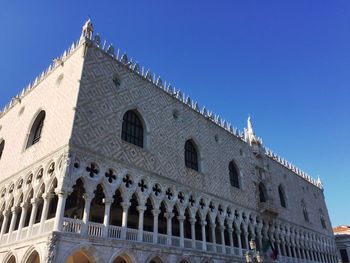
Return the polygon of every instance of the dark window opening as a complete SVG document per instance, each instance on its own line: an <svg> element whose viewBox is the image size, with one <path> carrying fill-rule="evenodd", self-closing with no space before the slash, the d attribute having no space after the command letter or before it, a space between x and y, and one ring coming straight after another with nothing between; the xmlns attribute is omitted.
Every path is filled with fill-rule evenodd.
<svg viewBox="0 0 350 263"><path fill-rule="evenodd" d="M185 144L185 166L189 168L198 171L198 156L196 148L192 140L188 140Z"/></svg>
<svg viewBox="0 0 350 263"><path fill-rule="evenodd" d="M286 208L286 203L284 191L283 187L280 185L278 189L279 193L280 203L282 207Z"/></svg>
<svg viewBox="0 0 350 263"><path fill-rule="evenodd" d="M122 131L122 140L126 141L133 144L143 148L143 144L144 134L143 127L142 123L140 119L134 111L130 111L126 112L123 118Z"/></svg>
<svg viewBox="0 0 350 263"><path fill-rule="evenodd" d="M44 112L46 111L41 111L37 117L36 118L31 128L27 144L27 148L35 144L40 141L41 136L45 118L46 113Z"/></svg>
<svg viewBox="0 0 350 263"><path fill-rule="evenodd" d="M240 188L239 181L239 175L238 170L234 162L232 160L229 165L229 170L230 182L231 186L238 188Z"/></svg>

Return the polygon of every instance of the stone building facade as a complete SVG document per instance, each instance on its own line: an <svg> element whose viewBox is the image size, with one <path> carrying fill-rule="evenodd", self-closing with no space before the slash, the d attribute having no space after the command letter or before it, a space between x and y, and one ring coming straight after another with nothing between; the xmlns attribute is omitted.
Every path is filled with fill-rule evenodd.
<svg viewBox="0 0 350 263"><path fill-rule="evenodd" d="M350 262L350 226L340 226L333 228L333 230L338 251L338 256L341 260L342 263L346 263Z"/></svg>
<svg viewBox="0 0 350 263"><path fill-rule="evenodd" d="M101 44L99 35L93 33L92 23L88 21L84 26L80 39L75 43L45 71L7 105L0 116L0 262L109 263L160 263L245 262L244 256L249 240L255 240L260 251L267 243L278 256L279 262L337 262L336 249L321 182L312 178L264 146L261 139L255 135L250 118L243 133L205 108L200 109L198 104L129 59L111 46L106 47Z"/></svg>

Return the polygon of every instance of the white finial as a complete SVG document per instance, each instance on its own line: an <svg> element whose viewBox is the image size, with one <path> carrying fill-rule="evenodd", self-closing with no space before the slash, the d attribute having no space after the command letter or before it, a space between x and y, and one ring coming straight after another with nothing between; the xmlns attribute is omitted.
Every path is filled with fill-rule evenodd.
<svg viewBox="0 0 350 263"><path fill-rule="evenodd" d="M81 38L85 37L91 39L92 39L93 31L93 26L91 21L90 18L85 22L85 23L83 27L82 32Z"/></svg>
<svg viewBox="0 0 350 263"><path fill-rule="evenodd" d="M253 132L253 127L250 114L248 115L247 124L247 128L248 132L254 133Z"/></svg>

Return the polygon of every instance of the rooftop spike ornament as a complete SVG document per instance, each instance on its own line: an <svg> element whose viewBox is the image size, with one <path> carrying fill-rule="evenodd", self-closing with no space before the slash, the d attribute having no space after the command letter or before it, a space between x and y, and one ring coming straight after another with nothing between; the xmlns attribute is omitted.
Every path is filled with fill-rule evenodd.
<svg viewBox="0 0 350 263"><path fill-rule="evenodd" d="M93 31L93 26L91 21L90 18L85 22L85 23L82 30L81 39L85 37L89 39L92 39Z"/></svg>

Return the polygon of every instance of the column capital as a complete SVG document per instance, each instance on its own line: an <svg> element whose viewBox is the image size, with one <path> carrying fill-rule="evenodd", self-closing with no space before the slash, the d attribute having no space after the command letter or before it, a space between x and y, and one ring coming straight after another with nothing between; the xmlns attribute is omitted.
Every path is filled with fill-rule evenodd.
<svg viewBox="0 0 350 263"><path fill-rule="evenodd" d="M187 218L183 215L179 215L178 217L177 215L177 219L180 221L183 221Z"/></svg>
<svg viewBox="0 0 350 263"><path fill-rule="evenodd" d="M42 195L42 197L43 199L48 201L52 199L54 196L54 194L50 192L48 193L46 193Z"/></svg>
<svg viewBox="0 0 350 263"><path fill-rule="evenodd" d="M121 207L122 205L123 210L127 210L131 205L131 203L129 202L121 202Z"/></svg>
<svg viewBox="0 0 350 263"><path fill-rule="evenodd" d="M19 208L18 206L15 206L11 208L11 213L14 214L18 212Z"/></svg>
<svg viewBox="0 0 350 263"><path fill-rule="evenodd" d="M71 193L67 191L62 189L55 189L54 193L55 192L60 198L60 196L65 197L69 197L67 196Z"/></svg>
<svg viewBox="0 0 350 263"><path fill-rule="evenodd" d="M89 193L85 193L84 192L83 197L85 201L90 201L90 203L93 198L93 195Z"/></svg>
<svg viewBox="0 0 350 263"><path fill-rule="evenodd" d="M27 209L29 207L29 203L27 202L22 202L20 205L21 208L23 209Z"/></svg>
<svg viewBox="0 0 350 263"><path fill-rule="evenodd" d="M207 225L207 221L205 220L201 220L200 222L201 226L206 226Z"/></svg>
<svg viewBox="0 0 350 263"><path fill-rule="evenodd" d="M148 208L144 205L140 205L136 207L137 211L142 212L143 212Z"/></svg>
<svg viewBox="0 0 350 263"><path fill-rule="evenodd" d="M32 198L30 201L31 204L33 205L39 202L39 199L37 198Z"/></svg>
<svg viewBox="0 0 350 263"><path fill-rule="evenodd" d="M6 217L10 215L11 213L11 211L7 210L6 211L2 211L4 212L2 213L4 217Z"/></svg>
<svg viewBox="0 0 350 263"><path fill-rule="evenodd" d="M237 235L239 235L243 232L239 229L235 231Z"/></svg>
<svg viewBox="0 0 350 263"><path fill-rule="evenodd" d="M219 227L220 231L224 231L226 227L224 225L220 225Z"/></svg>
<svg viewBox="0 0 350 263"><path fill-rule="evenodd" d="M174 217L174 213L170 212L166 212L165 214L164 212L164 216L168 219L172 219Z"/></svg>
<svg viewBox="0 0 350 263"><path fill-rule="evenodd" d="M160 213L161 212L160 209L152 209L151 211L153 215L154 216L158 216Z"/></svg>
<svg viewBox="0 0 350 263"><path fill-rule="evenodd" d="M103 201L104 204L106 205L110 204L109 205L113 203L114 199L112 198L104 198Z"/></svg>
<svg viewBox="0 0 350 263"><path fill-rule="evenodd" d="M196 219L194 218L190 218L189 221L191 225L194 225L196 223Z"/></svg>

